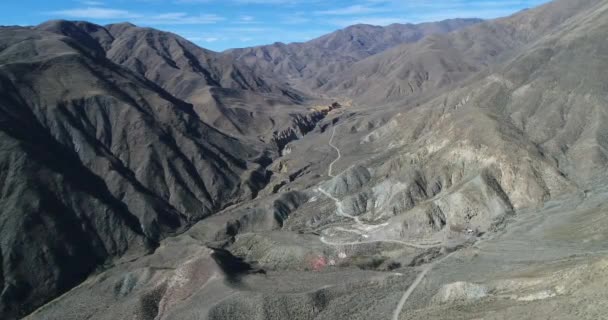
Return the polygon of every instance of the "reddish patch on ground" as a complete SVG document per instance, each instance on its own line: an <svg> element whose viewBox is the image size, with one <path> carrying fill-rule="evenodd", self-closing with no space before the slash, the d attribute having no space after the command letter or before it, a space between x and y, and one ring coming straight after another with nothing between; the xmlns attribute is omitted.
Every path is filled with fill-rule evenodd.
<svg viewBox="0 0 608 320"><path fill-rule="evenodd" d="M310 265L313 271L320 271L324 269L327 265L327 260L325 257L321 256L317 256L317 257L312 258L310 262Z"/></svg>

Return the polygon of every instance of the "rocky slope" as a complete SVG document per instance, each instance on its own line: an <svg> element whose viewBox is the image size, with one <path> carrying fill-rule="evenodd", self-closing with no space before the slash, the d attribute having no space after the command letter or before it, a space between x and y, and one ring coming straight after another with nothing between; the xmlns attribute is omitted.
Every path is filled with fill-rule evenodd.
<svg viewBox="0 0 608 320"><path fill-rule="evenodd" d="M200 120L191 105L175 98L156 85L105 59L96 49L73 38L22 28L2 28L0 32L1 126L2 140L2 229L2 284L1 313L10 317L23 314L80 282L97 267L133 247L142 247L133 251L142 253L168 234L172 234L234 202L250 199L265 183L265 170L255 161L261 157L259 152L216 130Z"/></svg>
<svg viewBox="0 0 608 320"><path fill-rule="evenodd" d="M281 92L289 87L279 87L273 78L254 73L246 66L212 51L201 48L175 34L148 28L143 28L127 23L102 26L84 22L75 22L59 20L44 23L36 27L37 30L42 30L65 35L89 44L105 54L109 60L126 67L160 85L166 90L184 100L192 95L191 91L207 86L219 87L229 89L239 89L260 92Z"/></svg>
<svg viewBox="0 0 608 320"><path fill-rule="evenodd" d="M557 28L577 13L588 10L591 1L555 1L540 7L524 11L514 16L481 23L447 34L435 34L415 43L401 45L358 62L344 72L328 81L321 90L333 96L347 96L357 103L365 105L380 105L388 103L415 105L421 100L436 96L440 93L453 88L464 80L480 71L511 58L527 46Z"/></svg>
<svg viewBox="0 0 608 320"><path fill-rule="evenodd" d="M293 43L289 44L277 43L270 45L250 48L227 50L224 55L241 62L253 68L258 72L274 74L307 91L316 89L335 76L348 69L353 63L402 44L416 42L429 35L446 33L478 23L480 19L452 19L433 23L409 24L394 24L384 27L358 24L303 43Z"/></svg>
<svg viewBox="0 0 608 320"><path fill-rule="evenodd" d="M75 22L59 20L41 24L35 29L52 32L71 37L94 48L98 54L150 80L174 96L193 105L194 110L201 119L218 129L243 139L248 139L253 136L248 143L259 143L259 136L265 141L270 139L273 130L285 130L281 125L294 121L290 115L294 113L306 114L308 109L292 107L309 98L267 74L258 71L234 59L199 47L177 35L149 28L143 28L127 23L104 26L97 25L86 22ZM283 112L276 112L281 108L287 109Z"/></svg>
<svg viewBox="0 0 608 320"><path fill-rule="evenodd" d="M182 51L183 41L170 35L126 25L96 27L86 24L46 24L35 29L5 28L0 31L0 65L3 154L2 235L2 314L11 317L25 314L62 292L69 291L29 315L29 319L119 319L252 319L429 319L598 318L605 313L605 235L606 165L605 57L608 53L604 39L608 26L608 5L601 0L557 1L509 17L481 23L451 33L428 36L382 52L384 42L349 42L348 32L362 38L388 30L356 26L314 42L323 49L351 56L352 68L323 80L314 68L295 74L287 46L279 45L218 54L194 48ZM283 78L271 72L287 77L318 79L325 94L344 97L340 104L302 105L280 89ZM188 70L185 52L199 52L195 61L221 59L204 67L210 75L234 54L243 53L233 64L263 78L263 83L216 78ZM135 60L125 63L112 54L121 36L146 56L165 59L155 70L138 70ZM223 95L193 102L162 76L167 71L179 76L198 77L193 87ZM200 108L215 100L243 121L225 115L214 117ZM264 50L276 51L276 66Z"/></svg>

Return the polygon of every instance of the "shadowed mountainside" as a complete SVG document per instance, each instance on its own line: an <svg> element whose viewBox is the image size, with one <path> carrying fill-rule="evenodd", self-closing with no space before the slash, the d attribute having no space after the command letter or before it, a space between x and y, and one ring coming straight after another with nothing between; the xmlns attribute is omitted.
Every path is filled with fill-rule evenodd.
<svg viewBox="0 0 608 320"><path fill-rule="evenodd" d="M145 77L179 99L193 104L194 110L202 120L227 133L238 136L242 139L250 139L249 143L260 143L258 136L265 141L270 141L273 131L284 130L293 124L294 118L290 114L306 115L308 110L289 108L308 100L306 96L284 84L267 74L256 72L251 68L231 58L199 47L177 35L149 28L141 28L128 23L101 26L85 22L51 21L35 27L39 30L49 31L71 37L94 48L98 55L106 56L109 60ZM282 108L288 110L282 113L276 110Z"/></svg>
<svg viewBox="0 0 608 320"><path fill-rule="evenodd" d="M189 104L175 98L156 85L105 59L96 49L74 39L35 30L4 28L0 30L0 101L2 144L2 229L3 239L1 249L3 265L2 314L19 316L82 281L92 271L110 258L124 253L133 245L153 247L161 238L174 233L234 202L250 199L265 182L263 167L255 162L261 153L203 123Z"/></svg>
<svg viewBox="0 0 608 320"><path fill-rule="evenodd" d="M0 314L9 318L33 312L28 318L241 319L408 319L487 318L540 317L596 319L604 312L605 290L596 290L605 280L605 256L605 174L608 162L605 59L608 54L604 39L608 28L608 5L602 0L560 0L493 21L456 20L424 25L354 26L303 44L281 44L216 53L199 48L175 35L126 24L99 26L83 22L52 21L33 28L0 28L0 158L1 170ZM325 107L319 102L351 100L355 103Z"/></svg>

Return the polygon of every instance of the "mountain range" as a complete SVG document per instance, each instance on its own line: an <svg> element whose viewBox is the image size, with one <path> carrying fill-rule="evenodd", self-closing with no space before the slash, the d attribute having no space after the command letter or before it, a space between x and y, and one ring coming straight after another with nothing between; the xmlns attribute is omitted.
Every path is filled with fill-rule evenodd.
<svg viewBox="0 0 608 320"><path fill-rule="evenodd" d="M0 235L0 318L57 319L437 319L513 319L517 318L598 319L605 313L606 217L608 150L608 112L606 108L608 4L600 0L558 0L496 20L458 19L423 24L355 25L304 43L280 44L215 52L202 48L175 34L125 23L103 26L81 21L49 21L33 27L0 27Z"/></svg>

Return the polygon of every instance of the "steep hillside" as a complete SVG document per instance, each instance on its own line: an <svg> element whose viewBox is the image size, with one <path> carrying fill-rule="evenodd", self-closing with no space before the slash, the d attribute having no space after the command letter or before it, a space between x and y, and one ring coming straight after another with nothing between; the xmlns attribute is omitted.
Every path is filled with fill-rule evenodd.
<svg viewBox="0 0 608 320"><path fill-rule="evenodd" d="M308 98L272 76L253 69L229 57L199 47L177 35L149 28L143 28L127 23L104 26L84 22L50 21L35 28L68 36L87 44L100 55L141 75L158 85L174 96L194 105L194 110L200 118L224 132L250 140L249 143L260 144L260 139L265 142L272 141L274 131L286 130L294 125L294 117L306 116L309 112L306 107L297 107Z"/></svg>
<svg viewBox="0 0 608 320"><path fill-rule="evenodd" d="M0 102L2 145L2 214L1 219L2 291L0 309L5 316L23 315L42 303L77 284L97 267L136 246L153 248L160 239L176 232L232 203L249 199L265 184L263 167L255 162L262 154L200 121L191 105L175 98L156 85L99 56L96 47L75 39L23 28L2 28L0 32ZM146 252L142 249L134 249L134 254Z"/></svg>
<svg viewBox="0 0 608 320"><path fill-rule="evenodd" d="M546 34L560 27L562 23L579 13L587 11L592 0L582 1L555 1L540 7L524 11L514 16L481 23L449 34L439 34L428 37L418 42L399 46L358 62L323 86L322 90L331 96L346 96L363 105L374 105L390 103L405 104L412 104L436 95L455 86L477 72L511 57Z"/></svg>
<svg viewBox="0 0 608 320"><path fill-rule="evenodd" d="M237 62L222 56L217 53L199 47L177 35L149 28L143 28L127 23L109 25L105 27L85 22L73 22L60 20L47 22L36 27L36 29L58 33L89 43L93 46L98 42L98 48L102 49L110 60L126 67L159 84L165 89L181 99L187 99L197 87L211 86L232 89L250 90L261 93L280 92L289 88L280 86L270 77L266 77L262 74L255 74L247 67Z"/></svg>
<svg viewBox="0 0 608 320"><path fill-rule="evenodd" d="M102 27L86 23L51 22L35 28L0 28L0 170L0 235L0 318L28 315L28 319L340 319L597 319L606 314L608 195L608 113L606 109L608 4L601 0L559 0L504 18L482 22L471 20L380 28L358 25L303 44L282 44L216 53L201 49L171 34L124 24ZM308 100L293 87L353 103Z"/></svg>
<svg viewBox="0 0 608 320"><path fill-rule="evenodd" d="M480 19L454 19L434 23L410 24L395 24L385 27L366 25L361 24L352 26L304 43L293 43L289 44L277 43L271 45L240 49L229 50L223 54L229 57L250 66L259 72L273 74L287 80L295 86L304 90L316 89L334 76L348 69L353 63L401 44L416 42L428 35L446 33L478 23Z"/></svg>

